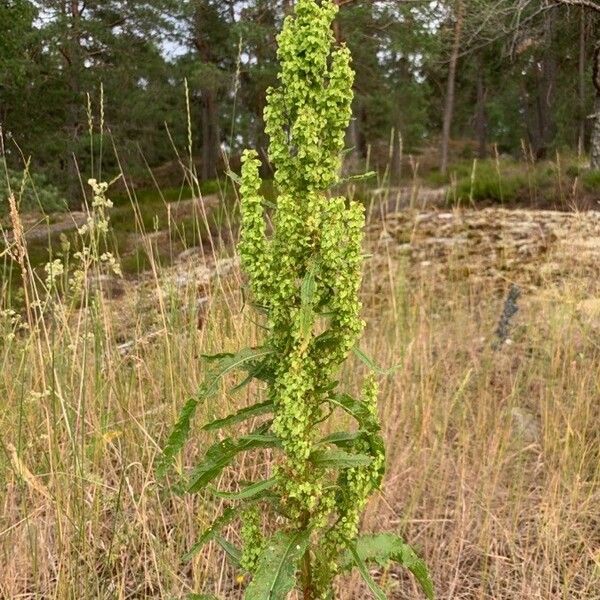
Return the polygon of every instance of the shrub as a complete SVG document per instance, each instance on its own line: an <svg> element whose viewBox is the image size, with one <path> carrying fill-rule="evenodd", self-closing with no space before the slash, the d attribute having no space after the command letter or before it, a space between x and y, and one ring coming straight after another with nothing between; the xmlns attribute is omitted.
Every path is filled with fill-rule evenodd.
<svg viewBox="0 0 600 600"><path fill-rule="evenodd" d="M5 162L0 159L0 215L6 214L8 210L8 199L10 192L14 193L19 203L20 212L25 212L37 209L47 213L67 210L67 204L60 194L57 188L50 184L43 175L26 172L19 172L7 168Z"/></svg>
<svg viewBox="0 0 600 600"><path fill-rule="evenodd" d="M241 258L250 283L253 302L264 317L267 334L263 346L206 358L213 364L198 395L187 403L165 448L159 470L163 474L189 435L192 417L199 402L217 393L220 376L238 369L248 372L240 387L257 378L268 386L265 400L203 427L213 432L259 416L267 419L248 435L237 438L228 437L210 447L201 463L193 470L187 487L190 493L208 489L213 495L243 504L241 508L228 507L189 552L190 557L209 540L217 540L238 566L252 576L245 595L248 600L284 600L295 587L301 589L305 600L332 600L334 578L356 567L377 599L386 595L370 576L366 563L397 561L413 571L430 599L434 593L425 565L401 539L393 535L358 536L360 516L370 496L380 487L385 467L385 453L377 413L377 384L372 374L367 377L358 400L339 388L339 368L356 346L364 325L360 317L359 287L361 282L364 208L357 202L327 195L326 191L339 182L340 157L351 112L353 73L347 48L332 49L331 24L337 9L331 1L297 0L294 17L289 17L279 38L280 88L269 90L265 118L278 195L272 220L275 231L267 236L257 152L247 151L244 155L241 181L242 211ZM278 457L272 478L251 483L233 494L207 488L240 453L261 448L272 448ZM325 435L324 424L335 410L347 414L357 422L357 429ZM241 536L244 546L240 552L220 536L220 530L242 512Z"/></svg>
<svg viewBox="0 0 600 600"><path fill-rule="evenodd" d="M526 198L528 186L527 176L523 173L501 170L499 175L496 167L491 160L475 164L474 172L463 176L457 180L455 189L450 192L452 198L463 204L470 201L488 201L501 203L515 201L522 195Z"/></svg>
<svg viewBox="0 0 600 600"><path fill-rule="evenodd" d="M583 185L586 190L592 192L596 192L600 191L600 171L594 170L586 170L581 172L581 180Z"/></svg>

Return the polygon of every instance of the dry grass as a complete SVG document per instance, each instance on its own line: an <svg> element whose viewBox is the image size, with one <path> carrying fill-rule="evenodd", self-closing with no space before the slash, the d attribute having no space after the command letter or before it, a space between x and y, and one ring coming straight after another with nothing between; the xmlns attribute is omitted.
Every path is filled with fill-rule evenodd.
<svg viewBox="0 0 600 600"><path fill-rule="evenodd" d="M496 285L484 278L448 276L447 270L430 270L381 250L371 262L365 284L365 307L370 320L362 346L382 366L401 365L391 376L382 377L381 412L388 444L389 468L384 492L372 502L364 523L365 530L386 529L401 533L428 559L441 599L547 600L600 599L600 347L597 323L580 319L574 306L599 291L575 271L555 289L525 295L510 344L493 351L491 341L503 304ZM208 313L200 317L196 282L174 288L170 274L156 267L141 285L133 285L123 300L89 299L88 308L80 311L54 301L42 320L35 306L29 311L30 327L0 341L0 599L46 599L181 598L189 591L211 591L226 599L240 597L234 575L216 548L210 548L190 565L182 565L180 557L219 508L203 497L182 496L155 478L153 467L161 444L183 401L199 387L203 371L200 353L240 347L257 341L257 329L248 310L242 310L239 273L215 278L202 290L210 296ZM249 401L255 387L233 397L224 388L221 396L204 407L199 420L225 414ZM379 574L392 599L420 598L409 576L392 570ZM210 439L198 432L178 468L191 467ZM368 597L356 580L341 581L338 596L342 600ZM246 457L237 472L269 468L269 455ZM363 365L351 364L343 374L344 384L355 389L363 374ZM121 323L134 343L123 347ZM227 487L237 473L231 473L220 483Z"/></svg>

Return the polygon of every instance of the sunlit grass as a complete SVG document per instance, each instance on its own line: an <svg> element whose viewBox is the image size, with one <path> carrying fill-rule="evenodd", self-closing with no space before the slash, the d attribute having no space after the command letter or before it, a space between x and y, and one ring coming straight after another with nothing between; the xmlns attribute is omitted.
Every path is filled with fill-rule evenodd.
<svg viewBox="0 0 600 600"><path fill-rule="evenodd" d="M580 320L573 307L595 289L576 272L560 288L524 298L512 334L512 344L493 351L491 343L503 300L486 280L446 278L385 256L368 264L363 298L369 321L362 348L383 367L400 366L382 379L381 410L389 450L388 471L384 493L373 501L363 527L368 530L392 530L407 536L427 559L442 598L497 599L597 599L600 582L600 542L598 524L600 497L600 370L600 350L596 325ZM168 484L155 480L154 465L164 438L184 401L198 388L203 376L202 354L257 344L260 333L245 305L238 269L199 284L192 274L183 279L157 258L152 231L137 231L148 261L146 275L125 285L125 295L112 299L92 292L75 305L56 292L46 297L39 281L19 315L8 314L7 295L1 299L0 378L0 598L182 598L187 591L212 590L223 598L239 598L234 572L225 565L221 552L210 548L186 566L180 558L220 507L203 497L179 496L176 477ZM199 423L229 413L261 392L255 386L233 395L224 387L221 396L200 408ZM410 578L395 572L380 572L380 580L392 598L419 598ZM233 248L214 239L187 266L218 265ZM181 473L193 466L210 439L197 432L178 467ZM341 582L339 599L365 598L367 593L353 580ZM271 458L249 456L238 467L247 480ZM343 384L357 390L364 368L359 362L343 372ZM221 224L235 238L234 219L224 202ZM241 474L225 474L223 486Z"/></svg>

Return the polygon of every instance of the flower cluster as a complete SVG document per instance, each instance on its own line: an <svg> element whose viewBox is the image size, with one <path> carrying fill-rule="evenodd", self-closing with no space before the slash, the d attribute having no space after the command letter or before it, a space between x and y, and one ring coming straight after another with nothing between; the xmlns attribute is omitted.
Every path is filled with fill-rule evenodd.
<svg viewBox="0 0 600 600"><path fill-rule="evenodd" d="M333 50L334 37L330 26L338 8L330 1L298 0L294 17L288 17L279 39L280 86L268 92L265 122L270 141L269 158L276 170L275 179L279 195L271 219L274 231L268 231L259 172L261 164L255 151L244 152L241 181L242 215L241 259L249 279L254 302L266 313L274 376L268 392L275 408L272 430L280 440L286 455L277 468L285 513L292 519L309 525L313 531L326 530L325 543L323 589L330 584L336 571L326 568L343 539L357 536L358 520L370 494L380 486L384 464L383 445L376 425L355 443L352 452L368 454L372 459L367 465L346 469L334 483L325 468L310 459L319 451L319 425L331 410L330 399L340 367L359 338L364 325L360 315L359 289L361 285L364 208L360 203L327 194L328 188L339 182L340 158L344 143L344 134L351 116L353 74L349 51L343 46ZM361 401L376 424L376 383L369 379ZM244 530L254 530L254 520L246 517ZM246 559L251 567L253 552Z"/></svg>

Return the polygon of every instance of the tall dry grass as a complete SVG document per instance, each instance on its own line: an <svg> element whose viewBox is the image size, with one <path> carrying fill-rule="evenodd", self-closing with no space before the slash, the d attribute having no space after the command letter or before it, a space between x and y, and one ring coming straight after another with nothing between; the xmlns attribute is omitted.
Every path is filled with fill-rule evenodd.
<svg viewBox="0 0 600 600"><path fill-rule="evenodd" d="M416 546L429 563L441 599L547 600L600 599L600 346L597 329L576 319L568 295L574 281L557 301L524 300L513 331L512 343L494 351L491 344L503 300L484 280L444 278L388 256L374 245L375 258L368 264L364 296L368 324L362 346L382 367L399 366L382 378L381 409L388 447L388 471L384 492L371 503L363 528L395 530ZM39 291L39 275L27 265L25 244L15 255L22 258L28 292L22 318L8 313L4 294L0 360L0 599L84 599L183 598L188 591L209 591L227 599L240 597L241 584L218 549L210 548L187 565L180 558L220 508L208 497L180 495L177 476L158 482L153 469L163 441L181 405L201 384L204 369L200 354L258 343L261 330L245 305L237 268L199 287L193 275L181 278L187 268L163 269L155 260L149 273L125 284L125 296L112 299L91 291L78 306ZM255 386L233 396L225 384L220 397L201 407L198 423L230 412L261 392ZM378 573L391 598L419 598L418 589L407 575L391 570ZM211 439L197 429L177 468L182 473L195 463ZM221 263L229 250L216 243L205 245L187 265ZM248 474L269 468L270 454L248 455L236 469ZM341 600L368 597L357 580L340 581L338 596ZM349 388L358 388L365 366L357 361L346 368L341 378ZM154 255L152 234L143 234L150 260ZM219 485L226 488L234 478L226 473ZM237 541L235 526L227 535Z"/></svg>

